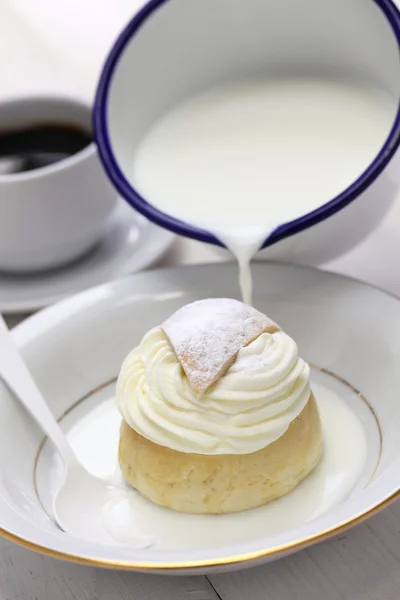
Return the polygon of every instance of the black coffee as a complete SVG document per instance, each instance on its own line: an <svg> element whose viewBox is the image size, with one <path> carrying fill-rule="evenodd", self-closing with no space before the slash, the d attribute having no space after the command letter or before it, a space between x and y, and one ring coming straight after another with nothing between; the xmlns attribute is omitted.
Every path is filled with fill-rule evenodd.
<svg viewBox="0 0 400 600"><path fill-rule="evenodd" d="M92 142L92 136L90 132L77 126L62 124L42 124L27 128L3 131L0 130L0 175L13 174L38 169L58 162L81 151Z"/></svg>

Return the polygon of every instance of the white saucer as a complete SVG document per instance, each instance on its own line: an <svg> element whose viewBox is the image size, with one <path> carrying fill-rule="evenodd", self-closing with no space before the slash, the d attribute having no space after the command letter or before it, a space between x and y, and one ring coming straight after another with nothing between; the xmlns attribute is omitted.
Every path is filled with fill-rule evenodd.
<svg viewBox="0 0 400 600"><path fill-rule="evenodd" d="M400 448L398 441L400 406L398 402L400 350L400 300L367 285L342 277L303 267L257 263L254 267L256 306L267 313L298 341L300 352L312 365L312 383L324 424L325 456L318 469L291 494L265 507L238 514L212 517L182 514L159 508L137 494L133 514L143 533L155 539L155 543L144 548L127 545L104 545L78 538L59 530L52 519L51 502L63 471L55 451L8 391L0 384L0 532L8 538L50 555L86 564L155 572L206 572L226 570L267 562L333 536L369 517L400 496ZM175 310L191 300L212 296L238 296L237 265L221 264L145 272L89 290L38 313L15 328L13 335L54 414L59 418L79 458L92 472L103 474L112 472L116 463L119 416L110 400L122 359L149 328L161 322ZM365 452L357 452L365 444Z"/></svg>
<svg viewBox="0 0 400 600"><path fill-rule="evenodd" d="M32 311L53 303L65 297L83 290L118 278L127 274L137 272L150 266L166 252L174 240L173 234L155 225L134 211L121 200L107 227L101 241L91 252L72 264L60 269L33 275L11 275L0 273L0 312L9 313L19 313Z"/></svg>

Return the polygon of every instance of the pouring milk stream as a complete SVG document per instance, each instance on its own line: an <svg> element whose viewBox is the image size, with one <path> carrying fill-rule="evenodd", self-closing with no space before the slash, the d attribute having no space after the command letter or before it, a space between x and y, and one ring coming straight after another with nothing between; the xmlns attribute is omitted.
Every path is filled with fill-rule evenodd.
<svg viewBox="0 0 400 600"><path fill-rule="evenodd" d="M395 99L380 90L354 81L316 78L267 78L222 86L208 91L176 107L156 122L143 139L134 157L133 183L141 195L163 212L211 232L229 248L238 260L243 301L251 304L252 288L249 264L251 259L276 227L311 212L335 197L351 185L371 163L380 151L393 121Z"/></svg>
<svg viewBox="0 0 400 600"><path fill-rule="evenodd" d="M276 227L309 213L338 195L359 177L376 157L383 145L395 113L395 100L378 89L352 81L325 79L268 78L228 85L212 89L177 106L152 126L143 139L134 156L132 182L141 196L163 212L213 233L233 252L239 263L241 288L244 301L250 304L252 293L250 260ZM339 441L344 454L331 449L331 440L337 440L335 427L338 405L322 390L318 395L321 414L325 415L327 409L336 411L335 418L324 418L325 466L300 489L305 507L314 507L315 490L329 471L335 473L342 471L341 460L348 466L348 456L358 457L355 467L345 473L343 490L347 495L359 475L365 448L362 435L355 436L354 414L347 408L340 417L342 429L351 431L348 442ZM146 515L146 503L140 495L118 489L102 513L108 533L119 543L152 546L157 538L157 512L150 511L147 523L134 520L137 514ZM299 500L298 492L275 507ZM351 443L360 454L347 450ZM271 516L278 523L279 513Z"/></svg>

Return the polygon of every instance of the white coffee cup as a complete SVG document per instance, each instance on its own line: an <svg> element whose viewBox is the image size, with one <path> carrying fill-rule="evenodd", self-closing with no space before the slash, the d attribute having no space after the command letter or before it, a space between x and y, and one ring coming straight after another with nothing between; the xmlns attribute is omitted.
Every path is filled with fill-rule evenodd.
<svg viewBox="0 0 400 600"><path fill-rule="evenodd" d="M58 267L80 257L99 241L108 219L116 204L116 194L104 173L98 157L96 145L91 143L84 149L53 164L29 171L9 174L0 174L0 270L12 272L27 272ZM0 102L0 131L11 131L38 125L52 125L75 126L91 132L91 108L76 98L48 97L30 97Z"/></svg>

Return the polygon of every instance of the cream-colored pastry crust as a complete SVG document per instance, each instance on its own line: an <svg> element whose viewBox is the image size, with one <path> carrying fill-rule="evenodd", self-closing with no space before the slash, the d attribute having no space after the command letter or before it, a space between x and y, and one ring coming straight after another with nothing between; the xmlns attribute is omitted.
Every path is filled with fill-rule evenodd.
<svg viewBox="0 0 400 600"><path fill-rule="evenodd" d="M239 350L249 344L263 333L273 333L279 331L279 327L268 317L252 307L233 299L217 298L198 301L184 306L163 323L162 327L170 342L192 388L197 393L203 394L217 381L223 376L235 360Z"/></svg>
<svg viewBox="0 0 400 600"><path fill-rule="evenodd" d="M157 444L143 437L123 422L121 427L119 451L119 462L126 481L150 500L157 504L180 512L202 514L216 514L237 512L263 505L292 491L317 465L321 457L323 444L320 420L315 400L311 393L308 404L280 438L261 450L250 454L206 455L180 452Z"/></svg>

